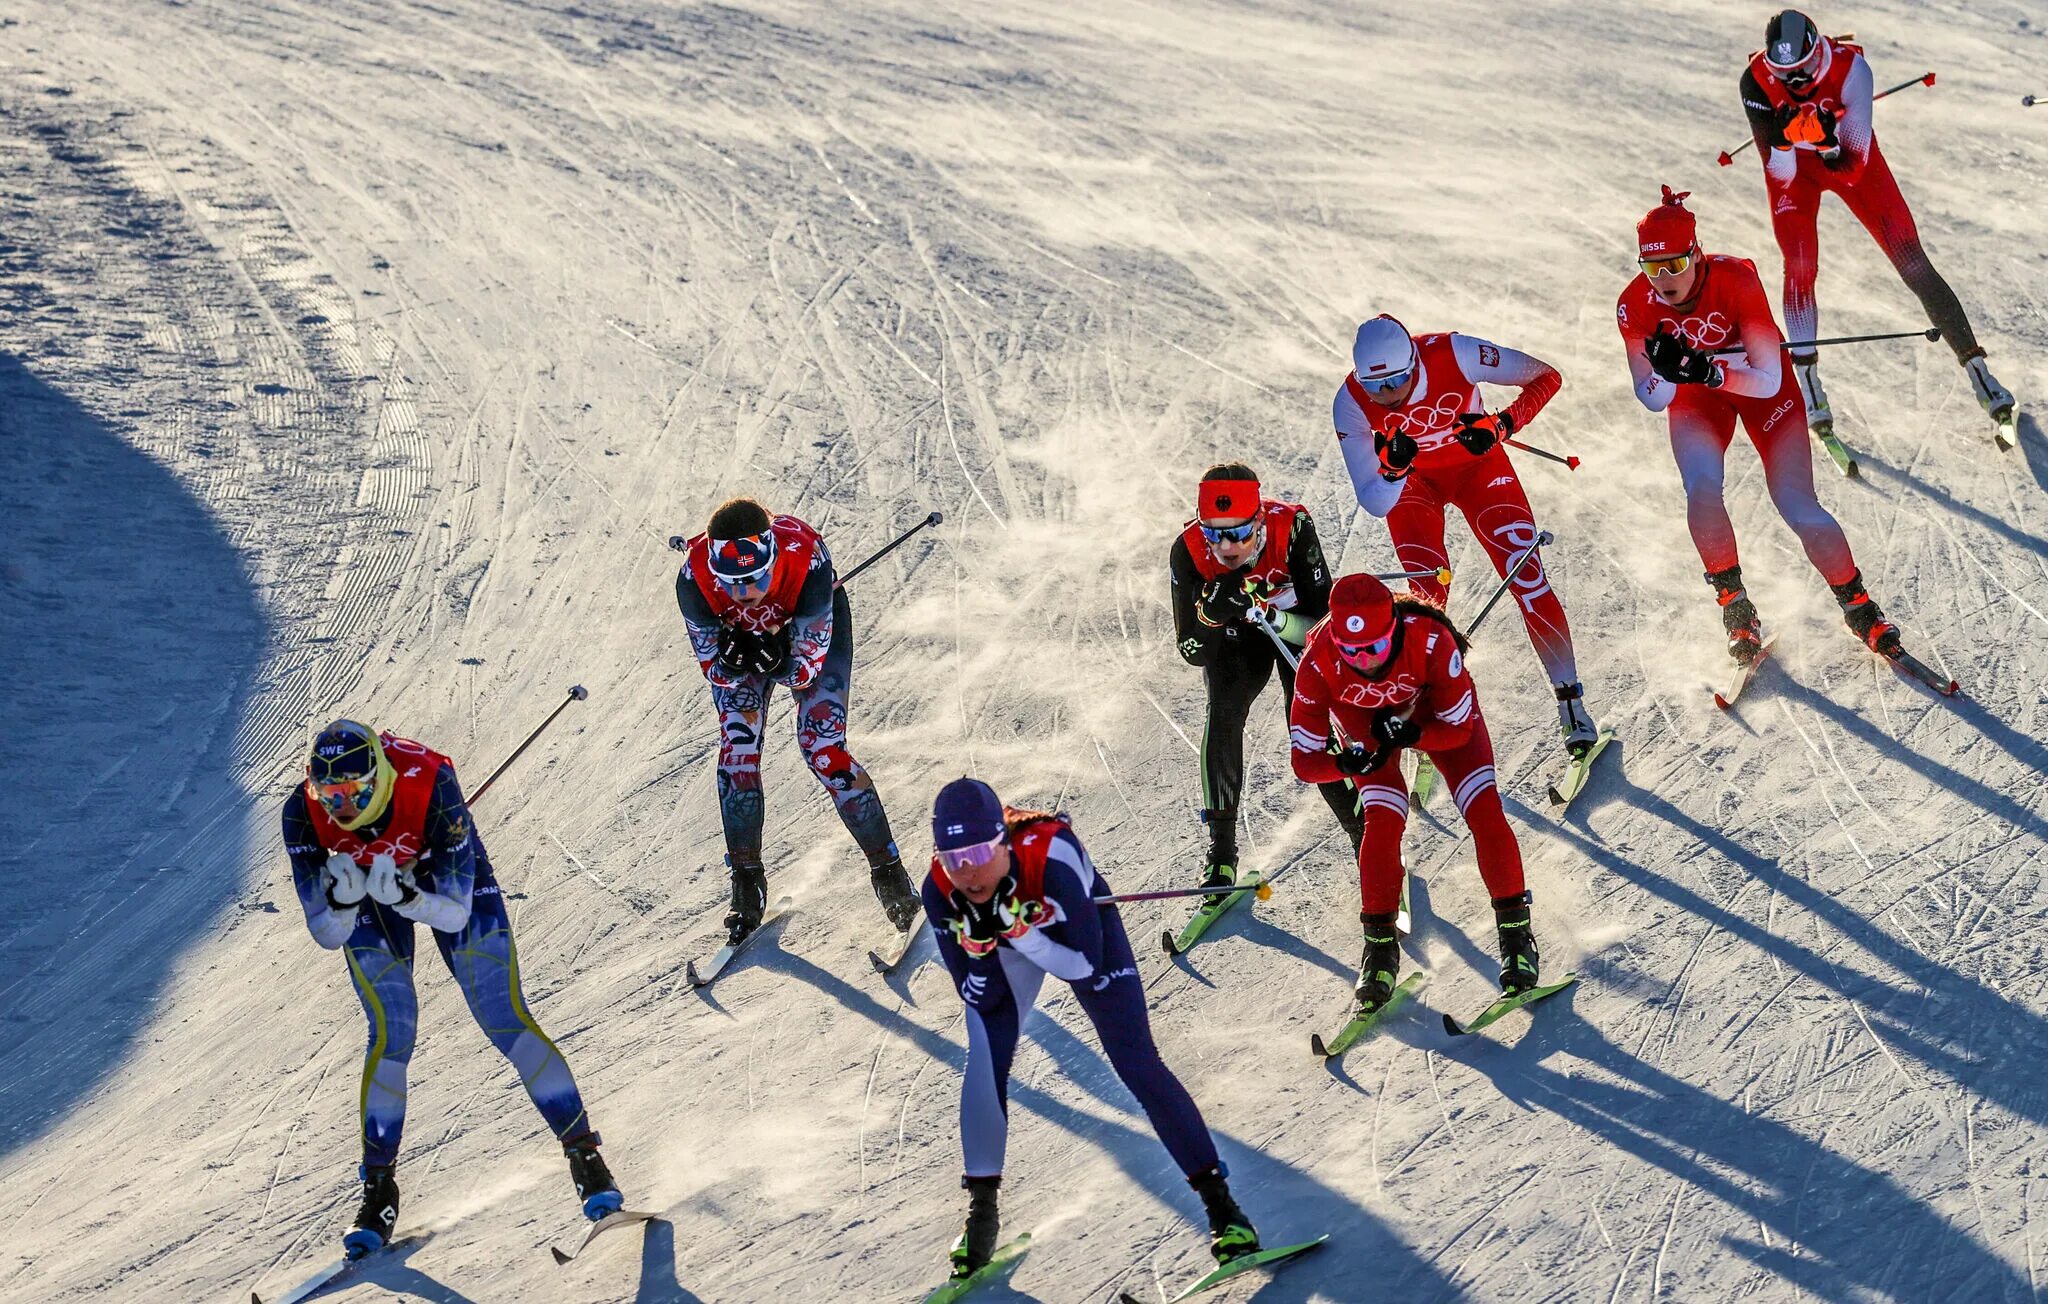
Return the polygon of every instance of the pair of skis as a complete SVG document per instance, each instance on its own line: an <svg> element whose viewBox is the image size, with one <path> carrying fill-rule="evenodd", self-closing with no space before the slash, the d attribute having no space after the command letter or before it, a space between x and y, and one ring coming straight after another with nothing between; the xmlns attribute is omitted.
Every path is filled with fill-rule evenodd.
<svg viewBox="0 0 2048 1304"><path fill-rule="evenodd" d="M1418 971L1401 981L1387 1001L1375 1007L1358 1011L1335 1036L1327 1041L1319 1034L1311 1034L1311 1050L1317 1057L1326 1060L1339 1056L1375 1031L1388 1016L1414 996L1427 980L1426 972ZM1572 985L1577 979L1576 973L1567 973L1561 980L1499 997L1476 1017L1462 1024L1448 1014L1442 1016L1446 1033L1453 1036L1467 1035L1481 1030L1513 1011L1532 1005Z"/></svg>
<svg viewBox="0 0 2048 1304"><path fill-rule="evenodd" d="M793 897L783 895L764 913L759 924L736 943L729 940L721 945L701 967L694 959L686 963L686 981L692 990L708 986L720 976L747 945L773 925L795 911ZM878 972L888 972L901 962L917 939L925 921L921 912L904 931L891 933L889 939L869 953L870 962Z"/></svg>
<svg viewBox="0 0 2048 1304"><path fill-rule="evenodd" d="M1841 440L1835 432L1832 419L1809 426L1812 435L1845 477L1856 478L1860 475L1860 467L1854 454ZM2002 452L2011 452L2018 444L2018 413L2016 405L2009 405L1990 415L1994 424L1993 437L1995 446Z"/></svg>
<svg viewBox="0 0 2048 1304"><path fill-rule="evenodd" d="M1569 758L1563 777L1547 788L1549 800L1559 813L1584 789L1596 760L1616 736L1612 729L1601 729L1593 743L1580 753ZM1435 790L1439 773L1427 755L1419 755L1415 776L1411 786L1411 803L1418 808L1424 805Z"/></svg>
<svg viewBox="0 0 2048 1304"><path fill-rule="evenodd" d="M1932 668L1902 649L1886 657L1897 670L1925 685L1941 696L1950 697L1958 695L1961 690L1957 680ZM1756 656L1750 662L1736 666L1726 689L1714 692L1715 705L1725 711L1730 709L1764 666L1776 641L1774 634L1762 641Z"/></svg>
<svg viewBox="0 0 2048 1304"><path fill-rule="evenodd" d="M1172 1297L1175 1302L1183 1301L1258 1267L1277 1267L1321 1247L1329 1239L1327 1234L1307 1242L1253 1251L1228 1260ZM954 1304L981 1287L1006 1276L1013 1271L1029 1247L1032 1235L1025 1233L998 1248L987 1263L968 1277L949 1281L925 1295L923 1304ZM1120 1293L1119 1304L1141 1304L1127 1293Z"/></svg>
<svg viewBox="0 0 2048 1304"><path fill-rule="evenodd" d="M344 1285L359 1271L372 1267L396 1251L414 1248L425 1241L426 1235L401 1237L368 1253L352 1257L345 1254L317 1270L286 1292L268 1300L258 1291L251 1291L251 1304L299 1304L334 1287ZM659 1218L659 1212L621 1210L613 1212L590 1224L578 1242L568 1250L551 1244L550 1253L558 1266L570 1263L600 1235L624 1226L635 1225Z"/></svg>

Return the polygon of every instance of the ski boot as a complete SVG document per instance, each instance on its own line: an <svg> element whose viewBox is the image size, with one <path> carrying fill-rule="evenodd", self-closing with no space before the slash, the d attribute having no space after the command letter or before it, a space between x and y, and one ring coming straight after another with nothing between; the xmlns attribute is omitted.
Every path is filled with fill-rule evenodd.
<svg viewBox="0 0 2048 1304"><path fill-rule="evenodd" d="M922 904L899 857L892 855L886 862L871 866L871 885L892 927L899 933L910 930L922 910Z"/></svg>
<svg viewBox="0 0 2048 1304"><path fill-rule="evenodd" d="M1539 982L1539 953L1531 928L1532 893L1525 891L1517 895L1493 899L1502 964L1501 983L1505 995L1513 995L1537 986Z"/></svg>
<svg viewBox="0 0 2048 1304"><path fill-rule="evenodd" d="M2014 396L1991 374L1983 351L1979 349L1963 362L1974 396L1993 421L2002 425L2012 420L2015 403Z"/></svg>
<svg viewBox="0 0 2048 1304"><path fill-rule="evenodd" d="M1743 589L1740 565L1720 571L1705 573L1704 578L1714 587L1729 641L1726 649L1738 666L1746 667L1755 663L1762 651L1759 614Z"/></svg>
<svg viewBox="0 0 2048 1304"><path fill-rule="evenodd" d="M1830 587L1842 609L1846 625L1873 651L1888 658L1897 656L1902 650L1900 637L1896 627L1884 618L1881 608L1868 593L1858 570L1848 581Z"/></svg>
<svg viewBox="0 0 2048 1304"><path fill-rule="evenodd" d="M1832 414L1828 399L1817 374L1817 362L1809 356L1809 361L1794 361L1793 368L1806 411L1808 428L1817 437L1832 433Z"/></svg>
<svg viewBox="0 0 2048 1304"><path fill-rule="evenodd" d="M1583 704L1583 688L1579 682L1554 685L1561 727L1567 752L1575 759L1585 754L1594 744L1599 736L1597 726Z"/></svg>
<svg viewBox="0 0 2048 1304"><path fill-rule="evenodd" d="M724 920L729 945L737 946L758 928L766 908L765 866L757 860L733 862L729 855L728 862L731 866L731 907Z"/></svg>
<svg viewBox="0 0 2048 1304"><path fill-rule="evenodd" d="M950 1252L952 1280L964 1280L988 1263L996 1250L1000 1231L998 1198L1001 1176L962 1177L962 1187L969 1192L969 1207L963 1231Z"/></svg>
<svg viewBox="0 0 2048 1304"><path fill-rule="evenodd" d="M1358 1010L1362 1013L1377 1009L1391 999L1395 987L1400 961L1399 936L1396 930L1396 913L1377 914L1361 912L1364 937L1364 946L1355 994Z"/></svg>
<svg viewBox="0 0 2048 1304"><path fill-rule="evenodd" d="M1260 1250L1259 1238L1254 1226L1235 1201L1229 1190L1225 1173L1220 1163L1188 1178L1189 1184L1202 1200L1209 1221L1212 1253L1220 1264L1226 1264L1237 1257Z"/></svg>
<svg viewBox="0 0 2048 1304"><path fill-rule="evenodd" d="M352 1230L343 1237L344 1254L350 1260L361 1259L389 1244L398 1216L400 1196L391 1165L359 1166L359 1176L363 1185L363 1200Z"/></svg>
<svg viewBox="0 0 2048 1304"><path fill-rule="evenodd" d="M1227 886L1236 883L1238 852L1236 841L1237 813L1236 808L1202 809L1200 819L1208 831L1210 846L1200 887Z"/></svg>
<svg viewBox="0 0 2048 1304"><path fill-rule="evenodd" d="M623 1206L623 1198L598 1150L599 1140L593 1133L564 1146L576 1192L581 1201L584 1216L594 1222L620 1210Z"/></svg>

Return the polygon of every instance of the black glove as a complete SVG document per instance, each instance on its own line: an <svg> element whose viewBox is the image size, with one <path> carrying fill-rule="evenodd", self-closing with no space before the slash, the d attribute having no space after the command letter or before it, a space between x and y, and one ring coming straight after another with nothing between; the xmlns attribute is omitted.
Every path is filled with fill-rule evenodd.
<svg viewBox="0 0 2048 1304"><path fill-rule="evenodd" d="M1777 106L1773 111L1772 119L1781 139L1784 138L1786 130L1794 119L1798 116L1803 106L1797 103L1789 102Z"/></svg>
<svg viewBox="0 0 2048 1304"><path fill-rule="evenodd" d="M1645 355L1654 373L1661 378L1679 384L1678 370L1689 347L1683 337L1664 323L1645 342Z"/></svg>
<svg viewBox="0 0 2048 1304"><path fill-rule="evenodd" d="M1710 388L1718 388L1724 378L1721 369L1716 365L1712 356L1704 350L1686 346L1671 379L1680 384L1702 384Z"/></svg>
<svg viewBox="0 0 2048 1304"><path fill-rule="evenodd" d="M1218 627L1231 625L1244 619L1251 610L1254 601L1244 589L1243 576L1232 573L1211 581L1205 585L1197 601L1197 614L1207 624Z"/></svg>
<svg viewBox="0 0 2048 1304"><path fill-rule="evenodd" d="M1836 133L1838 119L1836 114L1824 107L1817 107L1815 116L1823 132L1821 144L1823 152L1837 149L1841 146Z"/></svg>
<svg viewBox="0 0 2048 1304"><path fill-rule="evenodd" d="M1391 711L1384 711L1374 719L1370 730L1374 740L1386 748L1405 748L1413 746L1420 738L1421 728L1411 719Z"/></svg>
<svg viewBox="0 0 2048 1304"><path fill-rule="evenodd" d="M1419 446L1416 440L1404 431L1397 430L1390 436L1375 431L1374 446L1379 459L1381 476L1390 482L1397 482L1407 476L1419 451Z"/></svg>
<svg viewBox="0 0 2048 1304"><path fill-rule="evenodd" d="M949 897L961 921L955 931L963 947L970 955L984 955L995 948L1006 931L1000 916L1000 905L1015 895L1016 883L1013 876L1006 874L987 901L979 903L971 901L962 891L955 889Z"/></svg>
<svg viewBox="0 0 2048 1304"><path fill-rule="evenodd" d="M772 677L780 676L788 671L792 657L792 636L789 626L761 635L761 649L756 662L757 673Z"/></svg>
<svg viewBox="0 0 2048 1304"><path fill-rule="evenodd" d="M1384 758L1379 751L1366 748L1363 744L1353 743L1347 746L1339 746L1333 739L1329 747L1340 773L1351 776L1361 776L1377 768Z"/></svg>
<svg viewBox="0 0 2048 1304"><path fill-rule="evenodd" d="M790 659L790 640L786 630L771 633L751 630L735 625L721 625L718 634L718 662L731 673L742 675L756 674L772 676L787 670Z"/></svg>
<svg viewBox="0 0 2048 1304"><path fill-rule="evenodd" d="M1457 428L1453 433L1462 446L1475 457L1482 456L1493 448L1500 439L1510 437L1516 428L1511 414L1504 410L1496 414L1478 413L1464 413L1457 417Z"/></svg>

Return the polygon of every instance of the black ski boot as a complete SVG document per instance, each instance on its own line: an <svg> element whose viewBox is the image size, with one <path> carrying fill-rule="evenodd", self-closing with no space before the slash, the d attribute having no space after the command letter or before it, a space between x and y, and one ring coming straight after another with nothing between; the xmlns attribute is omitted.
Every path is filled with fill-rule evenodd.
<svg viewBox="0 0 2048 1304"><path fill-rule="evenodd" d="M1209 1220L1212 1252L1221 1265L1238 1257L1258 1250L1260 1246L1257 1230L1235 1201L1229 1190L1224 1172L1219 1164L1188 1178L1189 1184L1202 1200Z"/></svg>
<svg viewBox="0 0 2048 1304"><path fill-rule="evenodd" d="M1513 995L1537 986L1539 982L1539 953L1531 927L1532 893L1525 891L1513 896L1493 899L1502 963L1501 984L1505 994Z"/></svg>
<svg viewBox="0 0 2048 1304"><path fill-rule="evenodd" d="M1235 808L1203 809L1199 815L1208 832L1210 845L1201 887L1220 887L1235 884L1237 877L1238 846L1236 841L1237 812Z"/></svg>
<svg viewBox="0 0 2048 1304"><path fill-rule="evenodd" d="M743 861L735 863L728 857L731 868L731 907L724 921L728 931L728 944L737 946L759 927L766 905L765 867L758 861Z"/></svg>
<svg viewBox="0 0 2048 1304"><path fill-rule="evenodd" d="M887 862L871 866L871 884L892 928L901 934L912 927L922 910L922 904L900 859L893 855Z"/></svg>
<svg viewBox="0 0 2048 1304"><path fill-rule="evenodd" d="M623 1198L598 1149L599 1139L593 1134L564 1145L571 1176L585 1216L592 1221L597 1221L623 1208Z"/></svg>
<svg viewBox="0 0 2048 1304"><path fill-rule="evenodd" d="M1887 657L1895 657L1902 649L1899 634L1895 626L1885 619L1882 610L1866 590L1859 569L1847 582L1829 586L1842 608L1846 625L1873 651Z"/></svg>
<svg viewBox="0 0 2048 1304"><path fill-rule="evenodd" d="M1729 639L1727 650L1737 664L1745 667L1755 663L1762 651L1759 614L1743 588L1740 565L1722 571L1705 573L1704 577L1714 588Z"/></svg>
<svg viewBox="0 0 2048 1304"><path fill-rule="evenodd" d="M391 1166L365 1166L359 1166L359 1176L363 1185L363 1200L352 1230L344 1236L344 1254L351 1260L360 1259L390 1243L398 1215L400 1195Z"/></svg>
<svg viewBox="0 0 2048 1304"><path fill-rule="evenodd" d="M1355 996L1359 1012L1369 1012L1385 1004L1393 995L1399 968L1400 952L1395 913L1374 914L1361 912L1364 937L1364 946Z"/></svg>
<svg viewBox="0 0 2048 1304"><path fill-rule="evenodd" d="M1001 1175L978 1177L962 1177L962 1187L969 1192L969 1207L963 1231L950 1252L952 1280L963 1280L988 1263L997 1249L1000 1230L998 1199Z"/></svg>

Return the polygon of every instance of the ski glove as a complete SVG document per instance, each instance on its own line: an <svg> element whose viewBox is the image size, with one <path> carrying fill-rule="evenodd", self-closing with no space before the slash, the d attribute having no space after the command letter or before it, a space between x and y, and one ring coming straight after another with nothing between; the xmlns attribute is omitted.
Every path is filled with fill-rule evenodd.
<svg viewBox="0 0 2048 1304"><path fill-rule="evenodd" d="M1211 581L1205 585L1197 602L1197 616L1205 624L1218 627L1233 624L1245 619L1251 610L1253 600L1244 589L1242 577L1230 574Z"/></svg>
<svg viewBox="0 0 2048 1304"><path fill-rule="evenodd" d="M1453 432L1460 444L1473 456L1482 456L1494 447L1499 440L1511 436L1516 428L1511 414L1504 410L1498 413L1464 413L1457 417L1458 428Z"/></svg>
<svg viewBox="0 0 2048 1304"><path fill-rule="evenodd" d="M1703 384L1711 388L1719 387L1723 379L1721 371L1709 354L1693 345L1665 324L1645 342L1645 354L1655 374L1673 384Z"/></svg>
<svg viewBox="0 0 2048 1304"><path fill-rule="evenodd" d="M348 853L332 852L325 866L325 896L331 908L339 910L349 910L363 900L367 890L365 873Z"/></svg>
<svg viewBox="0 0 2048 1304"><path fill-rule="evenodd" d="M1419 451L1419 446L1416 440L1404 431L1397 430L1391 435L1375 432L1374 447L1379 459L1381 477L1390 482L1398 482L1407 476Z"/></svg>
<svg viewBox="0 0 2048 1304"><path fill-rule="evenodd" d="M1410 718L1387 710L1375 718L1370 729L1374 740L1388 748L1411 748L1421 735L1421 728Z"/></svg>
<svg viewBox="0 0 2048 1304"><path fill-rule="evenodd" d="M789 639L782 631L771 633L752 630L740 626L721 624L718 633L718 661L728 672L739 675L775 675L787 669L790 657Z"/></svg>
<svg viewBox="0 0 2048 1304"><path fill-rule="evenodd" d="M1353 743L1347 746L1339 746L1333 738L1329 749L1340 772L1354 777L1363 775L1377 768L1383 760L1381 753L1358 743Z"/></svg>
<svg viewBox="0 0 2048 1304"><path fill-rule="evenodd" d="M1005 927L997 903L1007 890L1014 890L1014 881L1006 875L995 894L986 902L975 903L957 888L951 893L950 900L958 916L950 923L957 940L967 955L977 957L984 956L995 950L999 943Z"/></svg>
<svg viewBox="0 0 2048 1304"><path fill-rule="evenodd" d="M387 853L379 853L374 857L367 875L366 890L371 899L388 906L396 906L409 901L418 894L409 869L401 870L397 865L394 857Z"/></svg>

